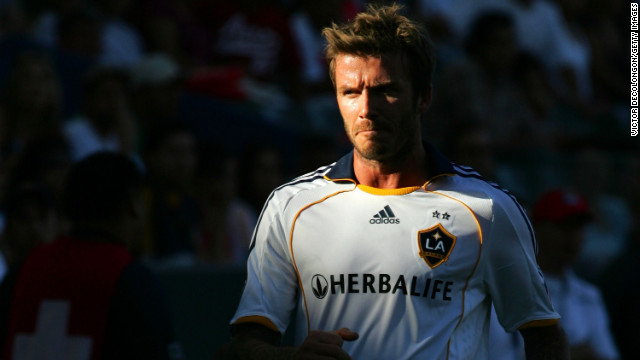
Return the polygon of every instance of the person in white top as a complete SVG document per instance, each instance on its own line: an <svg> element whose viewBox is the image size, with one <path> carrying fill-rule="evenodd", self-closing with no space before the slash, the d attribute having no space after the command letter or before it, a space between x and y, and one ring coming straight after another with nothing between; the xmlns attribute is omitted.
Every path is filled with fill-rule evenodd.
<svg viewBox="0 0 640 360"><path fill-rule="evenodd" d="M583 243L585 226L591 217L587 200L580 194L565 189L558 189L547 192L539 199L533 211L533 218L536 232L540 241L539 263L547 280L547 285L554 305L562 318L560 322L565 330L571 353L573 359L619 359L618 351L609 327L609 317L599 289L594 285L580 278L571 268L580 252Z"/></svg>
<svg viewBox="0 0 640 360"><path fill-rule="evenodd" d="M513 197L469 168L453 164L421 139L421 118L430 104L434 52L424 29L400 14L400 6L369 6L349 23L324 28L330 72L347 134L355 149L334 163L302 176L274 190L267 201L255 229L248 262L248 278L240 303L231 321L232 340L228 348L231 358L252 359L488 359L487 348L490 307L493 302L499 320L510 331L520 330L524 337L529 359L567 359L566 341L535 259L536 241L526 214ZM280 338L295 317L294 347L280 347Z"/></svg>

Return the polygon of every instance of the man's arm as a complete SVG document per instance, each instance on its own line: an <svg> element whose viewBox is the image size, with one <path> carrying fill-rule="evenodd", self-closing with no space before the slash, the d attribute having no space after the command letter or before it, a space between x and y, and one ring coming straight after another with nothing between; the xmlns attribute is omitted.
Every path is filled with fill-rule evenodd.
<svg viewBox="0 0 640 360"><path fill-rule="evenodd" d="M228 349L230 359L246 360L257 359L266 360L277 359L281 360L298 359L309 359L318 358L318 354L328 359L347 360L352 358L341 348L344 341L352 341L358 339L358 334L344 328L332 332L318 331L311 331L308 336L300 347L279 347L280 334L262 325L251 323L233 324L233 337Z"/></svg>
<svg viewBox="0 0 640 360"><path fill-rule="evenodd" d="M564 331L558 323L550 326L536 327L531 327L520 330L521 335L524 338L526 359L529 360L568 360L569 356L568 343Z"/></svg>

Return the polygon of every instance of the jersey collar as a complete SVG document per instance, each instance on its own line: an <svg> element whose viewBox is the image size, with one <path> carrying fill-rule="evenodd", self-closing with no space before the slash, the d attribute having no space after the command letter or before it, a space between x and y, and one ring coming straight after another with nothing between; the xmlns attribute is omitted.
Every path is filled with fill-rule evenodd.
<svg viewBox="0 0 640 360"><path fill-rule="evenodd" d="M424 142L423 144L427 157L427 162L429 178L426 182L428 182L437 177L443 175L454 175L454 170L450 161L431 144ZM325 176L328 180L335 181L348 181L357 183L353 163L353 149L349 153L340 158Z"/></svg>

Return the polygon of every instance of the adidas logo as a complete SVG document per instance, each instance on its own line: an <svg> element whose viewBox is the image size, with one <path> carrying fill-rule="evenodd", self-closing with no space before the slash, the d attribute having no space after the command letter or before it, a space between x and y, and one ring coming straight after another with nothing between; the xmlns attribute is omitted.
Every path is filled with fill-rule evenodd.
<svg viewBox="0 0 640 360"><path fill-rule="evenodd" d="M396 218L394 214L389 205L387 205L370 219L370 224L400 224L400 219Z"/></svg>

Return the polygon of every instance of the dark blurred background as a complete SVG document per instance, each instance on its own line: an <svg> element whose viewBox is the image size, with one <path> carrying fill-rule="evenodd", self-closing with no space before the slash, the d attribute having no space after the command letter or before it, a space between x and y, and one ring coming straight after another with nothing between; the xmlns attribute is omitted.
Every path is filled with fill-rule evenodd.
<svg viewBox="0 0 640 360"><path fill-rule="evenodd" d="M100 149L129 153L145 171L148 225L134 251L165 279L179 336L187 358L210 358L229 337L227 325L243 285L248 245L258 215L271 190L291 178L330 163L349 150L323 55L322 27L349 19L368 4L366 0L0 0L0 275L38 243L48 241L67 230L58 203L62 179L71 164ZM590 0L403 0L406 12L426 24L437 49L437 64L433 87L433 104L426 116L423 137L440 148L455 162L470 166L515 194L526 209L543 193L556 187L573 188L588 199L593 215L574 271L601 288L610 307L611 324L622 351L629 332L624 318L629 310L614 305L628 287L640 288L632 259L638 248L640 173L639 141L629 135L629 5L626 1Z"/></svg>

